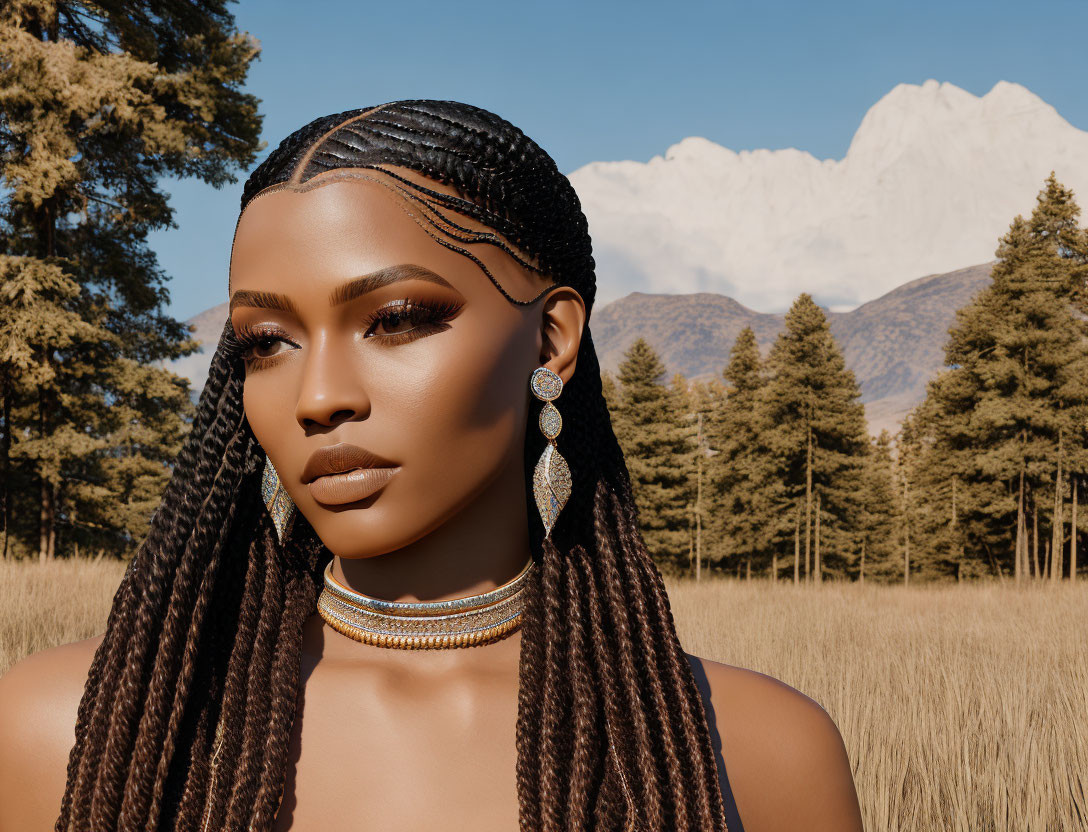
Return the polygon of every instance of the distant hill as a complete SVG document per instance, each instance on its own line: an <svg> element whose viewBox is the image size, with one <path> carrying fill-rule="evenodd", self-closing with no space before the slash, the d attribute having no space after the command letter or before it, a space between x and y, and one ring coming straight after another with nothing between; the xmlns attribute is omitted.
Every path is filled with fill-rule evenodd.
<svg viewBox="0 0 1088 832"><path fill-rule="evenodd" d="M201 345L200 351L170 363L169 368L175 372L190 379L195 399L206 382L210 362L217 345L228 316L228 304L224 303L203 311L185 322L194 327L192 335Z"/></svg>
<svg viewBox="0 0 1088 832"><path fill-rule="evenodd" d="M833 332L860 384L871 431L875 434L885 427L894 433L906 412L924 397L925 384L943 365L943 347L957 308L967 304L973 295L989 283L990 263L913 280L847 313L826 312ZM783 323L783 315L756 312L723 295L707 293L681 295L633 293L593 311L591 329L602 367L615 372L629 344L641 335L661 354L670 376L677 371L692 379L719 374L725 366L736 336L744 326L751 326L765 356ZM176 362L172 369L190 378L198 391L204 384L210 359L227 316L227 304L218 305L189 320L205 347L202 352Z"/></svg>
<svg viewBox="0 0 1088 832"><path fill-rule="evenodd" d="M886 426L893 434L905 413L924 397L926 382L943 366L943 346L957 310L989 283L990 263L913 280L847 313L826 312L833 333L861 387L870 428L875 435ZM632 293L593 312L591 329L603 369L616 370L629 343L642 335L662 356L669 374L680 372L691 379L719 374L724 368L736 336L744 326L751 326L765 356L783 324L784 315L756 312L723 295L704 293L681 295Z"/></svg>

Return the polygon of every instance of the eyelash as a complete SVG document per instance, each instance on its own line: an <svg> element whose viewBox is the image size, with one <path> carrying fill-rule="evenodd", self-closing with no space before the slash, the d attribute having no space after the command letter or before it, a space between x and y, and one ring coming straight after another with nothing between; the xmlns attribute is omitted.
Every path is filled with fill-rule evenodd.
<svg viewBox="0 0 1088 832"><path fill-rule="evenodd" d="M364 339L377 338L381 346L393 346L410 342L426 335L450 328L446 321L462 308L460 304L448 301L429 303L407 300L403 300L383 306L376 310L364 320ZM279 341L298 347L279 327L260 326L254 327L247 324L242 326L235 336L247 367L252 370L263 368L280 358L284 353L279 353L269 356L253 356L250 351L263 343ZM413 324L413 328L405 332L376 335L371 332L377 324L399 318Z"/></svg>

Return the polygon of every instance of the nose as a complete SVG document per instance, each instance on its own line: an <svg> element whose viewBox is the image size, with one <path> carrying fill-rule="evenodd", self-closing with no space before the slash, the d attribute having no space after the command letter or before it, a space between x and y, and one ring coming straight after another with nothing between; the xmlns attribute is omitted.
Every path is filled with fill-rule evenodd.
<svg viewBox="0 0 1088 832"><path fill-rule="evenodd" d="M296 407L296 420L306 430L322 427L333 427L341 423L362 418L369 414L371 404L358 371L352 360L353 351L350 345L331 342L328 338L316 338L309 351Z"/></svg>

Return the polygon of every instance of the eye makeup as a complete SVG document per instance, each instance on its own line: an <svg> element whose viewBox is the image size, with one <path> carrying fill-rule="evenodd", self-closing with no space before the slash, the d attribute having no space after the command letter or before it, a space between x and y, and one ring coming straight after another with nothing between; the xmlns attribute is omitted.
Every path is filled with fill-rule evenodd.
<svg viewBox="0 0 1088 832"><path fill-rule="evenodd" d="M429 300L402 298L382 305L364 317L360 324L364 339L369 343L385 347L401 345L449 328L449 320L463 308L465 303L451 300ZM271 367L293 349L300 347L285 329L272 323L242 324L237 327L235 336L248 372Z"/></svg>
<svg viewBox="0 0 1088 832"><path fill-rule="evenodd" d="M450 328L447 322L461 309L464 304L446 300L428 301L400 299L383 305L365 318L363 323L365 339L372 340L383 346L391 346L406 343L429 334ZM410 329L402 329L407 324Z"/></svg>

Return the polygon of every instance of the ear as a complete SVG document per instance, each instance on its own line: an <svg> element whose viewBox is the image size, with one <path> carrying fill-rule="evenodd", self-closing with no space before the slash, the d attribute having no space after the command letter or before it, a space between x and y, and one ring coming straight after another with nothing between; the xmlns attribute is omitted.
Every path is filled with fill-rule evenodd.
<svg viewBox="0 0 1088 832"><path fill-rule="evenodd" d="M579 293L571 287L561 286L545 298L542 308L540 365L546 366L561 377L565 385L573 376L586 318L585 304Z"/></svg>

